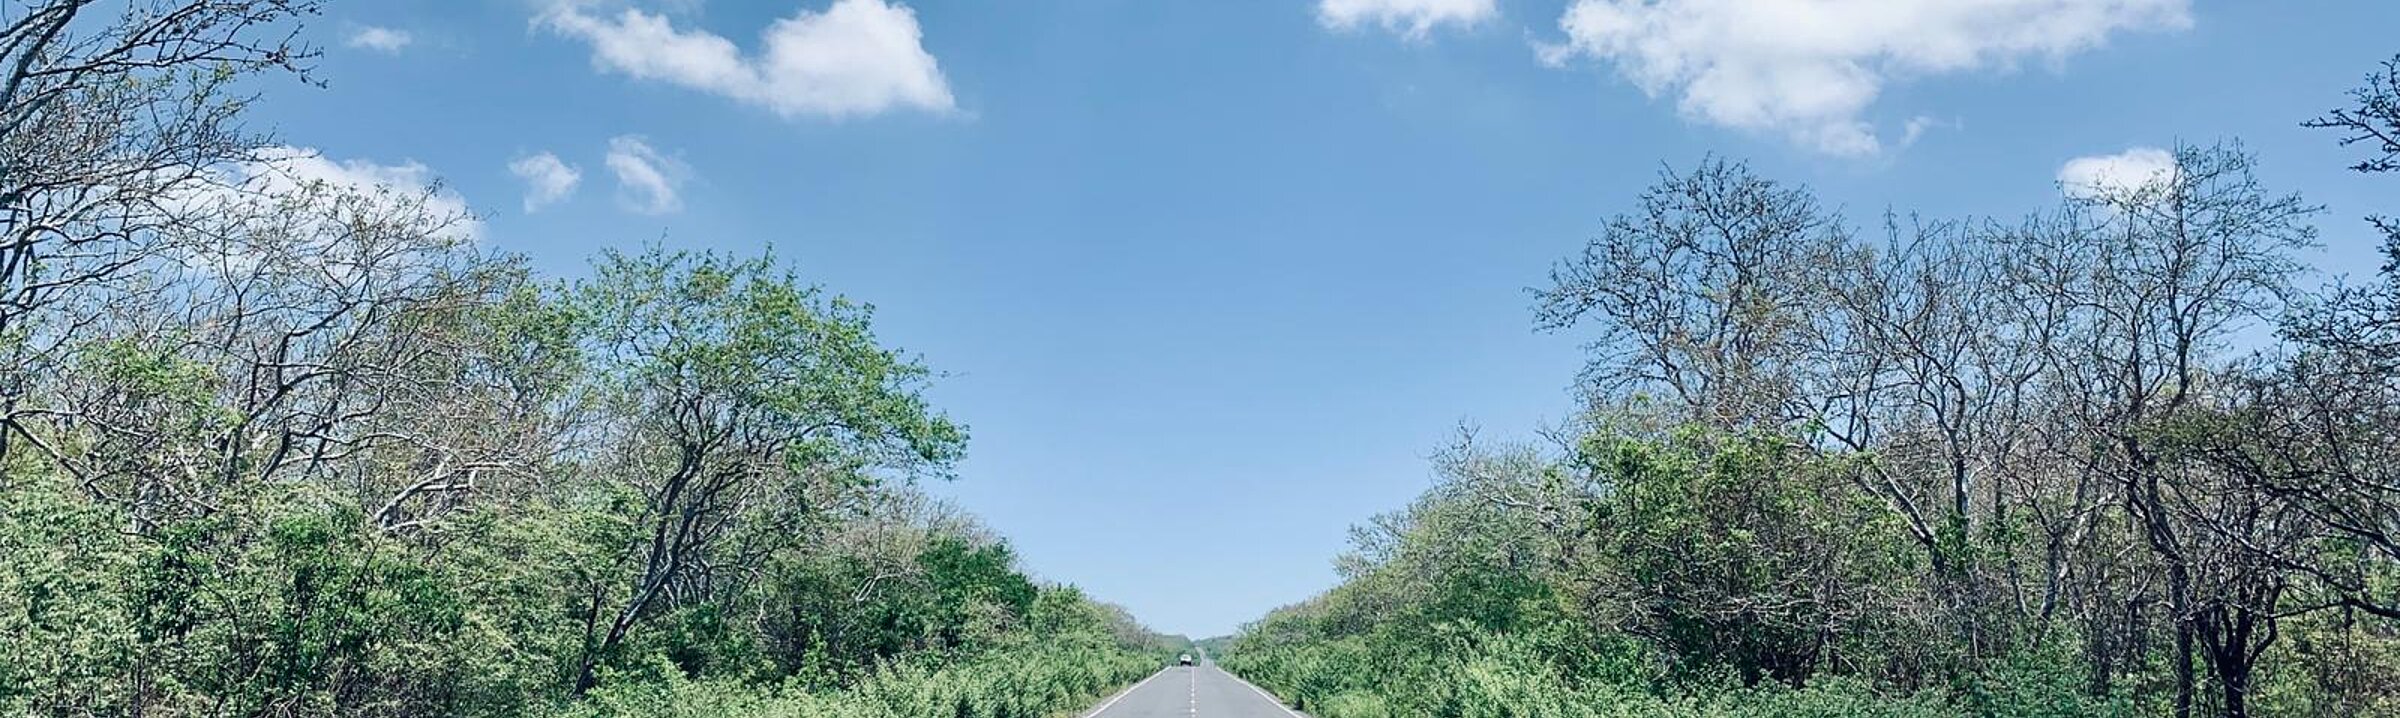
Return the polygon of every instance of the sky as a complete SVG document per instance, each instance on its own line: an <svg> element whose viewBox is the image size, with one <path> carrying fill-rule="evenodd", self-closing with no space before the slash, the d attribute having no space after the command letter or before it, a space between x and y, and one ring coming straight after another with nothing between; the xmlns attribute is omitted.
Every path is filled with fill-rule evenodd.
<svg viewBox="0 0 2400 718"><path fill-rule="evenodd" d="M878 334L942 372L930 398L973 432L957 481L932 486L1009 538L1033 573L1126 606L1155 629L1208 637L1329 588L1350 525L1405 505L1432 481L1426 457L1466 423L1490 437L1523 438L1568 416L1583 337L1534 331L1529 291L1666 167L1688 167L1710 154L1741 159L1870 225L1888 210L1937 217L2014 217L2057 202L2063 188L2155 172L2175 144L2240 141L2261 157L2261 180L2328 206L2318 267L2359 277L2375 269L2365 213L2400 210L2400 185L2342 171L2356 156L2325 131L2300 129L2399 47L2400 3L2366 0L2271 3L2200 0L1055 0L385 0L334 2L310 27L322 87L269 79L252 122L326 177L407 185L433 184L481 217L477 240L559 277L579 276L596 250L645 244L773 253L828 289L875 304Z"/></svg>

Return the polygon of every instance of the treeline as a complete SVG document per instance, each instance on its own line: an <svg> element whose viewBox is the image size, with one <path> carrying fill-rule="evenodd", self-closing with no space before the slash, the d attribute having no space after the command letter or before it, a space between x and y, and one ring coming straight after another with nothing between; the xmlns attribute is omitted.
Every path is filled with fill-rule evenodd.
<svg viewBox="0 0 2400 718"><path fill-rule="evenodd" d="M2016 221L1891 218L1861 233L1809 194L1720 159L1668 173L1554 272L1536 307L1541 328L1591 334L1587 415L1543 442L1496 445L1470 437L1438 456L1438 485L1407 509L1357 528L1336 589L1247 626L1223 662L1323 718L1386 716L1765 716L2400 715L2400 224L2376 218L2390 263L2364 283L2309 289L2301 253L2314 245L2320 208L2260 184L2241 146L2182 147L2161 175L2067 188L2061 205ZM2368 152L2359 172L2400 170L2400 59L2353 93L2354 105L2309 122Z"/></svg>
<svg viewBox="0 0 2400 718"><path fill-rule="evenodd" d="M912 487L949 476L967 432L925 402L926 367L873 336L868 307L813 287L772 259L675 252L601 253L585 279L552 281L476 244L477 223L437 190L351 186L299 171L301 159L243 128L257 82L307 70L314 53L296 39L314 0L45 0L0 6L0 714L75 716L588 716L725 715L1026 717L1078 706L1155 668L1172 646L1113 607L1025 576L1005 542Z"/></svg>

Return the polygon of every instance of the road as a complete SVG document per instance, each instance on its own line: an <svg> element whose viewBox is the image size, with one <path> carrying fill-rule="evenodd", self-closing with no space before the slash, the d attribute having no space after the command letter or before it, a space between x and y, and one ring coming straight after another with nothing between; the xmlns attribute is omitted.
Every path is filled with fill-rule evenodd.
<svg viewBox="0 0 2400 718"><path fill-rule="evenodd" d="M1209 663L1188 667L1174 666L1155 674L1084 714L1084 718L1306 718L1303 714L1290 710L1265 694Z"/></svg>

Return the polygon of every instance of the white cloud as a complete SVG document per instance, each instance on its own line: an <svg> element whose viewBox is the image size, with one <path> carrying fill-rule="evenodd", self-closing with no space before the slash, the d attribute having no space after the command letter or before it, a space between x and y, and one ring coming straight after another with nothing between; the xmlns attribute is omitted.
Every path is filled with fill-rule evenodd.
<svg viewBox="0 0 2400 718"><path fill-rule="evenodd" d="M345 42L348 47L369 49L387 54L397 54L413 42L413 36L406 31L374 26L367 26L353 33Z"/></svg>
<svg viewBox="0 0 2400 718"><path fill-rule="evenodd" d="M558 0L536 22L591 44L595 66L641 79L663 81L765 107L787 118L802 116L843 117L872 115L901 107L948 113L956 106L935 58L922 47L920 27L911 8L878 0L836 0L823 12L804 10L770 24L762 33L762 51L749 57L729 39L701 30L678 30L667 17L629 8L612 17L594 16L572 0Z"/></svg>
<svg viewBox="0 0 2400 718"><path fill-rule="evenodd" d="M679 189L691 173L681 162L660 154L639 137L629 135L612 138L605 162L619 183L619 203L629 210L652 215L674 213L682 208Z"/></svg>
<svg viewBox="0 0 2400 718"><path fill-rule="evenodd" d="M233 232L221 227L201 231L225 241L227 253L216 258L240 267L254 266L266 253L322 251L369 224L443 241L475 242L484 229L463 198L440 184L428 166L412 161L388 165L366 160L331 160L312 147L272 146L256 150L248 161L191 170L169 170L175 177L183 177L159 205L163 217L204 223L219 222L248 229Z"/></svg>
<svg viewBox="0 0 2400 718"><path fill-rule="evenodd" d="M1351 30L1371 22L1410 39L1423 39L1438 25L1447 23L1462 26L1472 26L1497 16L1496 0L1320 0L1317 10L1318 22L1324 27L1335 30Z"/></svg>
<svg viewBox="0 0 2400 718"><path fill-rule="evenodd" d="M1613 63L1621 74L1653 96L1676 94L1681 112L1700 121L1747 130L1779 133L1804 146L1835 155L1873 155L1884 147L1876 128L1861 116L1893 79L1991 69L2008 69L2029 58L2060 62L2072 54L2100 46L2115 32L2189 27L2189 0L1576 0L1559 21L1567 40L1540 48L1544 61L1557 66L1582 56Z"/></svg>
<svg viewBox="0 0 2400 718"><path fill-rule="evenodd" d="M366 160L331 160L312 147L272 146L253 151L250 161L202 170L166 208L183 213L225 213L210 207L273 210L274 204L300 195L304 188L317 187L364 198L359 207L381 212L421 213L427 221L464 232L469 238L480 235L481 226L463 197L441 185L430 168L413 160L389 165Z"/></svg>
<svg viewBox="0 0 2400 718"><path fill-rule="evenodd" d="M1930 131L1939 128L1956 127L1955 123L1947 122L1932 117L1920 115L1909 119L1904 123L1902 135L1898 145L1904 148L1914 144Z"/></svg>
<svg viewBox="0 0 2400 718"><path fill-rule="evenodd" d="M562 200L571 195L579 185L582 176L580 171L549 152L521 156L508 164L510 172L525 182L527 187L523 202L523 209L529 213Z"/></svg>
<svg viewBox="0 0 2400 718"><path fill-rule="evenodd" d="M2166 150L2149 147L2137 147L2118 154L2079 157L2067 161L2058 172L2057 179L2063 192L2072 197L2088 199L2118 194L2170 179L2177 165L2174 154Z"/></svg>

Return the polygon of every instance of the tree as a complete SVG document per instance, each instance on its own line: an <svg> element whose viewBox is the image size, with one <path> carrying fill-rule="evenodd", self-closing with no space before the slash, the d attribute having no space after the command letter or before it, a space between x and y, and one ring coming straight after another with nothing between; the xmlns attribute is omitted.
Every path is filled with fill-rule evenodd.
<svg viewBox="0 0 2400 718"><path fill-rule="evenodd" d="M2222 460L2242 468L2254 487L2312 517L2341 550L2328 555L2267 554L2267 559L2310 575L2333 592L2344 606L2400 620L2400 592L2392 589L2391 574L2400 567L2400 479L2394 478L2391 457L2400 454L2400 439L2390 430L2400 419L2400 224L2385 216L2369 216L2368 222L2385 235L2387 262L2378 281L2364 285L2336 285L2317 301L2297 307L2283 319L2282 333L2300 348L2273 376L2261 379L2250 431L2263 440L2240 444ZM2304 125L2341 132L2341 144L2370 147L2369 155L2350 168L2369 175L2400 171L2400 57L2394 57L2349 93L2355 105L2330 111Z"/></svg>
<svg viewBox="0 0 2400 718"><path fill-rule="evenodd" d="M2013 477L1996 469L2026 454L2028 414L2037 394L2042 354L2033 347L2048 326L2043 315L2019 303L2030 297L2009 282L1996 232L1980 225L1887 218L1887 242L1845 250L1829 278L1826 328L1811 339L1812 364L1813 428L1835 448L1867 457L1857 468L1862 487L1883 498L1930 560L1936 587L1953 606L1970 657L2002 652L2004 641L1985 613L1997 608L2004 591L1976 562L2007 556L2002 547L1984 546L2006 529Z"/></svg>
<svg viewBox="0 0 2400 718"><path fill-rule="evenodd" d="M295 41L299 19L317 12L317 0L34 0L0 7L0 458L25 443L42 444L28 413L51 407L29 406L38 378L60 370L76 340L90 329L93 298L127 289L121 280L132 269L165 260L174 247L167 231L190 217L189 197L210 187L210 172L224 164L249 162L262 142L240 126L249 99L232 93L241 77L271 70L302 72L314 51Z"/></svg>
<svg viewBox="0 0 2400 718"><path fill-rule="evenodd" d="M1847 233L1806 190L1786 187L1752 174L1745 165L1711 157L1686 174L1662 169L1657 183L1641 194L1635 211L1611 217L1578 256L1551 271L1551 286L1537 293L1536 320L1540 328L1554 332L1588 324L1600 332L1585 379L1595 396L1610 400L1653 392L1698 420L1727 425L1774 427L1809 415L1795 404L1809 324L1825 304L1823 276L1837 258Z"/></svg>
<svg viewBox="0 0 2400 718"><path fill-rule="evenodd" d="M2267 403L2238 396L2199 400L2175 416L2162 419L2148 440L2156 447L2157 468L2168 477L2145 510L2168 510L2187 528L2175 550L2191 583L2184 612L2219 691L2219 715L2249 716L2256 669L2280 637L2279 621L2311 607L2287 609L2285 598L2301 572L2279 558L2312 553L2312 527L2301 512L2258 487L2290 472L2288 467L2256 461L2265 454L2252 445L2273 435L2257 431L2255 411Z"/></svg>
<svg viewBox="0 0 2400 718"><path fill-rule="evenodd" d="M2352 171L2376 174L2400 171L2400 55L2383 62L2382 67L2368 75L2362 85L2349 91L2353 106L2334 109L2303 123L2304 127L2333 130L2342 134L2341 145L2363 145L2370 148L2370 156L2351 166ZM2384 270L2388 273L2400 271L2400 223L2383 216L2369 216L2368 221L2386 236L2385 250L2390 262Z"/></svg>
<svg viewBox="0 0 2400 718"><path fill-rule="evenodd" d="M1889 589L1905 584L1906 556L1896 552L1897 526L1876 500L1853 491L1839 460L1822 459L1804 445L1769 435L1723 435L1697 426L1655 441L1599 433L1588 438L1577 462L1596 484L1587 561L1579 568L1592 578L1590 601L1611 629L1650 639L1689 668L1730 667L1748 686L1771 679L1797 686L1806 682L1843 643L1863 643L1877 620L1900 606Z"/></svg>
<svg viewBox="0 0 2400 718"><path fill-rule="evenodd" d="M27 410L51 428L85 438L80 449L51 455L99 498L130 505L136 533L174 517L205 513L216 494L238 484L301 481L337 487L386 529L409 530L479 491L506 494L501 476L524 480L549 459L544 392L555 391L556 376L536 380L508 364L529 347L505 327L499 310L527 281L521 265L479 254L464 226L471 220L432 202L434 190L361 189L315 181L289 185L266 197L230 190L200 201L210 216L166 232L180 244L174 262L119 281L144 291L90 294L72 301L108 339L80 348L73 370L45 379L57 408Z"/></svg>
<svg viewBox="0 0 2400 718"><path fill-rule="evenodd" d="M590 587L583 650L574 684L579 692L593 686L600 663L613 657L635 627L670 607L739 596L751 584L758 561L808 534L808 523L839 493L875 486L888 477L941 476L960 454L965 430L928 408L919 390L928 370L877 343L868 327L869 309L809 287L765 257L747 260L653 250L639 255L604 253L592 277L571 292L583 355L589 363L588 402L601 409L588 428L598 449L583 467L632 504L632 517L611 568Z"/></svg>
<svg viewBox="0 0 2400 718"><path fill-rule="evenodd" d="M2077 373L2069 409L2095 446L2107 447L2085 458L2099 474L2113 478L2140 537L2162 565L2168 608L2173 612L2178 716L2191 712L2194 627L2213 604L2199 573L2227 549L2181 518L2176 504L2184 487L2177 485L2149 431L2200 401L2211 378L2233 369L2211 361L2235 330L2265 323L2291 294L2291 279L2302 269L2291 253L2312 244L2316 233L2308 221L2318 210L2295 195L2271 195L2252 176L2253 159L2237 147L2177 148L2174 166L2163 176L2136 184L2100 188L2077 207L2063 234L2033 240L2037 256L2062 256L2044 242L2069 242L2064 255L2082 263L2083 272L2059 272L2061 294L2081 310L2062 348L2079 356L2063 364ZM2220 664L2220 682L2239 666Z"/></svg>

